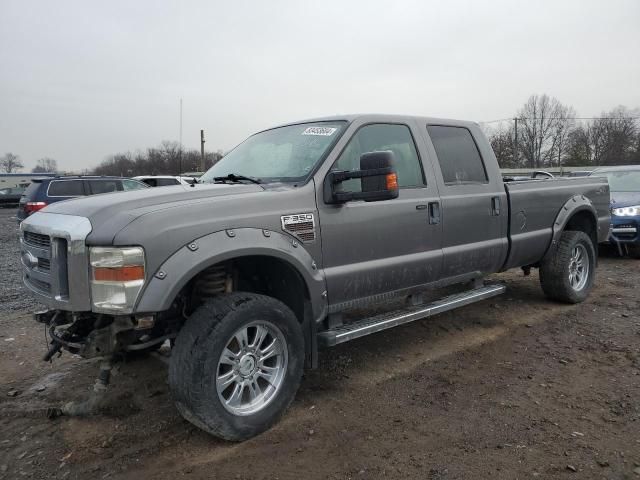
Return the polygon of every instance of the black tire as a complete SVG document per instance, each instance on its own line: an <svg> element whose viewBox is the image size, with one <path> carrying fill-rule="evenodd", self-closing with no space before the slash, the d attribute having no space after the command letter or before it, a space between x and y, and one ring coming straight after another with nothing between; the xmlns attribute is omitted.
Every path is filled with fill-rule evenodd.
<svg viewBox="0 0 640 480"><path fill-rule="evenodd" d="M212 299L199 307L189 318L177 337L172 353L169 371L169 383L178 410L185 419L210 434L231 441L243 441L268 429L278 421L293 400L301 382L304 362L304 339L300 323L288 307L276 299L258 294L237 292ZM255 322L267 322L279 330L287 347L287 362L278 388L272 398L257 412L244 415L234 415L223 405L216 387L216 378L222 353L239 329Z"/></svg>
<svg viewBox="0 0 640 480"><path fill-rule="evenodd" d="M627 246L628 252L629 257L635 259L640 259L640 245L633 244L635 245L629 245Z"/></svg>
<svg viewBox="0 0 640 480"><path fill-rule="evenodd" d="M594 283L596 259L595 249L590 238L586 233L579 231L563 231L555 251L544 259L540 267L540 281L544 294L550 299L570 304L580 303L586 299ZM572 286L569 277L574 249L582 247L586 253L588 262L588 270L585 283L578 288Z"/></svg>

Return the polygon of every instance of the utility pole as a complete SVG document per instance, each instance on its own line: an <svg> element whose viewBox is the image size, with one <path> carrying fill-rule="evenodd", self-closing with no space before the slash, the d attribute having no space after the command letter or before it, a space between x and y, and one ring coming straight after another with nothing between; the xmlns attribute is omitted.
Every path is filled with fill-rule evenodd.
<svg viewBox="0 0 640 480"><path fill-rule="evenodd" d="M183 100L184 99L180 98L180 116L179 139L179 168L178 175L182 174L182 143L183 121Z"/></svg>
<svg viewBox="0 0 640 480"><path fill-rule="evenodd" d="M205 142L204 131L203 129L200 130L201 156L200 167L200 171L203 172L205 171L205 161L204 146Z"/></svg>
<svg viewBox="0 0 640 480"><path fill-rule="evenodd" d="M516 169L519 165L519 157L518 138L518 117L514 118L514 135L515 139L514 144L514 153L515 162Z"/></svg>

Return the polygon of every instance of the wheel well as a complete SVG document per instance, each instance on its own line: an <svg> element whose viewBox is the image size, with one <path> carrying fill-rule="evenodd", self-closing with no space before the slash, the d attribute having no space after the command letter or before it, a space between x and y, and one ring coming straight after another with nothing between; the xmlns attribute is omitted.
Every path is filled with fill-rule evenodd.
<svg viewBox="0 0 640 480"><path fill-rule="evenodd" d="M591 238L594 248L597 248L598 244L597 225L596 220L591 212L583 210L574 214L569 220L565 226L564 230L581 231L587 234Z"/></svg>
<svg viewBox="0 0 640 480"><path fill-rule="evenodd" d="M304 280L298 271L287 261L271 256L256 255L240 257L213 265L200 272L188 283L186 295L191 310L208 298L221 294L236 291L251 292L270 296L279 300L290 308L301 323L305 320L306 307L309 303L310 295Z"/></svg>

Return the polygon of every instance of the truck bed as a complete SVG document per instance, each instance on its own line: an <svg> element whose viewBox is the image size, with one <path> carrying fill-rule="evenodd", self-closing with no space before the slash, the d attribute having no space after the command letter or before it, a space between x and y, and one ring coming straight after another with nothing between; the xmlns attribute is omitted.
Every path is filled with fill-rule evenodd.
<svg viewBox="0 0 640 480"><path fill-rule="evenodd" d="M549 247L555 230L558 226L555 222L567 202L582 202L593 207L597 213L598 226L597 235L599 243L607 239L609 226L609 206L610 200L608 183L604 177L579 177L575 178L557 178L551 179L504 182L508 200L509 214L508 234L509 242L509 250L503 270L538 263Z"/></svg>

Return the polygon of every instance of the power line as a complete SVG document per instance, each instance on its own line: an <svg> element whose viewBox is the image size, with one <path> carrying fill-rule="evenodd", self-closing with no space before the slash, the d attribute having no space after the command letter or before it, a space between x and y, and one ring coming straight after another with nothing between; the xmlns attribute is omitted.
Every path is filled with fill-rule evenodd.
<svg viewBox="0 0 640 480"><path fill-rule="evenodd" d="M628 120L635 120L640 119L640 116L628 116L623 117L541 117L549 120ZM479 123L487 124L492 123L508 121L520 120L535 120L539 117L509 117L511 118L506 118L487 121L480 121Z"/></svg>

